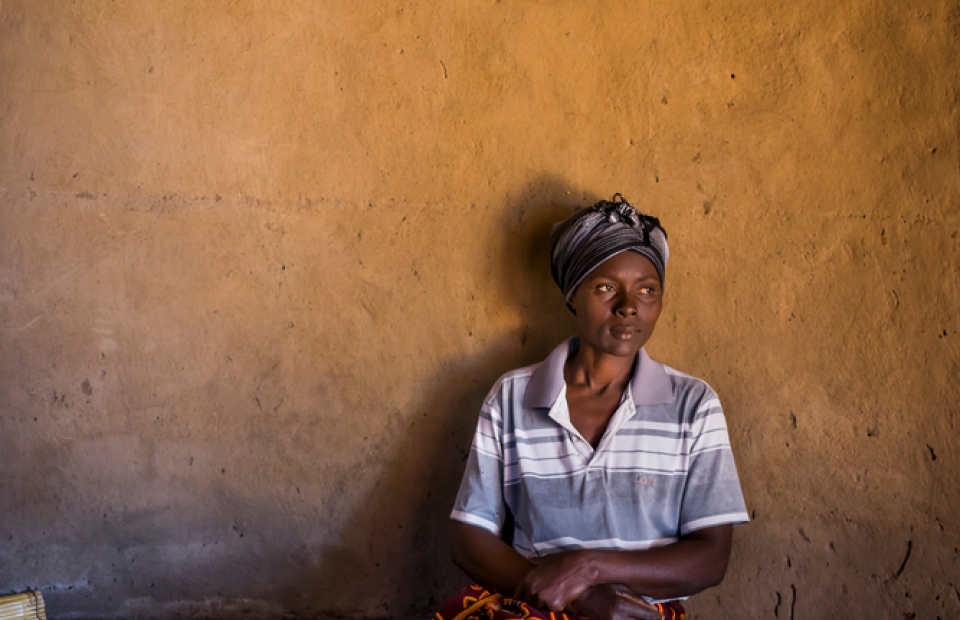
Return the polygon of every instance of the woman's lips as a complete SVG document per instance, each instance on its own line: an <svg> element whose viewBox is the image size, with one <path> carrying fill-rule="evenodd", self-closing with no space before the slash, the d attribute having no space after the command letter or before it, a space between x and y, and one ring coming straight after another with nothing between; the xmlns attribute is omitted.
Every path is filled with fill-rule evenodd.
<svg viewBox="0 0 960 620"><path fill-rule="evenodd" d="M637 327L626 325L619 325L611 327L610 332L616 339L623 340L631 340L635 334L640 331Z"/></svg>

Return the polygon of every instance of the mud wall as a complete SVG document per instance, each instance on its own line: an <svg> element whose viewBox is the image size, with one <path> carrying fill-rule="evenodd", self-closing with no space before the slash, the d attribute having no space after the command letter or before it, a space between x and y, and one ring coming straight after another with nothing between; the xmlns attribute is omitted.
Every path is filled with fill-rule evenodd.
<svg viewBox="0 0 960 620"><path fill-rule="evenodd" d="M738 530L727 581L690 602L692 618L960 618L960 388L960 197L960 5L955 1L528 2L189 2L185 0L3 1L0 14L0 592L40 588L54 618L417 617L465 581L447 559L444 527L481 398L500 372L538 360L573 329L545 268L548 223L617 190L662 219L673 242L665 311L649 349L656 358L709 381L723 398L753 523Z"/></svg>

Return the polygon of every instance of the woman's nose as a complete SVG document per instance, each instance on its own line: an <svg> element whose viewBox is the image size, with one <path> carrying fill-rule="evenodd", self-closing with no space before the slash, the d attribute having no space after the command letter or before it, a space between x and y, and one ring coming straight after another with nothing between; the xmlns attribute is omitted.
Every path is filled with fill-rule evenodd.
<svg viewBox="0 0 960 620"><path fill-rule="evenodd" d="M614 312L618 315L625 318L637 315L636 301L632 296L624 295L617 300L618 302Z"/></svg>

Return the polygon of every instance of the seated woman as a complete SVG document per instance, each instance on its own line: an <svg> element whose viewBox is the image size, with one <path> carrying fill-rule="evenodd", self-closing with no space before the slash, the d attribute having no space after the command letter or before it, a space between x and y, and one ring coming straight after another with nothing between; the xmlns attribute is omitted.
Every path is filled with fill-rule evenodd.
<svg viewBox="0 0 960 620"><path fill-rule="evenodd" d="M452 550L454 562L483 587L523 601L541 610L564 611L602 620L617 618L660 618L660 610L650 602L681 599L722 582L729 559L733 524L749 521L718 396L705 382L653 361L642 348L652 334L661 311L665 270L669 256L666 234L657 219L638 212L618 194L555 225L551 234L551 271L577 321L579 336L561 344L541 363L507 373L497 381L482 406L475 437L452 515ZM683 612L678 602L667 607Z"/></svg>

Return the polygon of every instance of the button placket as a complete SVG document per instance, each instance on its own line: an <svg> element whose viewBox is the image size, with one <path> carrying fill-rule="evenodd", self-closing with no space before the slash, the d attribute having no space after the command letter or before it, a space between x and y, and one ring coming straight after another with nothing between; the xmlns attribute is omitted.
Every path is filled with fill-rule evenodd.
<svg viewBox="0 0 960 620"><path fill-rule="evenodd" d="M592 458L594 452L592 448L584 438L575 432L570 432L571 438L575 448L583 460L585 464L588 464Z"/></svg>

